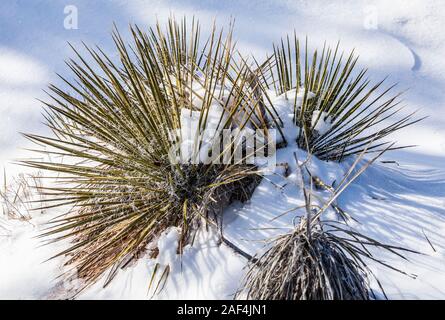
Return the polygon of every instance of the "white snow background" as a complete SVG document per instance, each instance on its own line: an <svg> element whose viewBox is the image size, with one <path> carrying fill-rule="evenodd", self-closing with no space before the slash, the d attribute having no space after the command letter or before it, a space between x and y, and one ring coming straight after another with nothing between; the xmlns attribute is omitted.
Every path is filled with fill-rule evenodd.
<svg viewBox="0 0 445 320"><path fill-rule="evenodd" d="M363 224L354 226L360 231L381 241L421 251L424 255L407 254L408 262L377 250L376 256L418 277L413 279L373 263L371 265L391 299L445 299L445 58L445 34L442 29L445 18L445 1L315 1L144 1L140 0L86 1L75 0L63 1L39 0L33 1L5 0L0 2L0 168L5 168L7 181L27 169L11 164L11 160L30 156L24 149L30 145L18 132L44 133L46 129L42 124L41 105L36 99L46 97L42 90L50 81L62 86L54 72L70 77L63 60L73 56L67 42L79 47L83 41L91 45L98 44L112 55L113 49L110 33L114 21L125 36L129 22L144 26L153 25L157 19L165 21L172 12L176 17L196 15L203 26L210 27L214 18L221 27L233 16L236 20L235 35L242 53L262 57L271 51L271 44L295 29L300 38L309 37L311 46L322 46L325 40L334 45L339 39L344 50L355 48L360 57L358 66L369 67L369 74L377 81L390 74L389 82L399 82L399 89L409 89L404 98L408 110L419 110L419 116L429 115L427 119L392 136L401 144L415 144L419 147L387 153L384 158L399 163L375 163L340 197L339 204ZM42 223L57 212L37 213L29 222L9 221L0 216L0 226L6 226L8 232L0 233L0 298L38 299L64 298L73 283L67 284L56 278L62 270L63 259L43 261L59 251L64 244L40 247L40 240L34 238L42 227ZM218 246L216 234L203 232L195 246L187 248L182 258L182 267L174 248L176 230L172 229L158 242L163 260L158 263L171 265L172 270L164 290L153 298L174 299L230 299L241 281L246 261L224 245ZM262 248L260 240L271 236L271 232L252 230L263 226L279 214L299 204L300 197L291 190L276 188L286 182L274 177L274 184L263 180L248 204L235 204L225 212L225 231L228 238L251 254ZM131 268L125 270L104 290L100 282L79 295L84 299L149 299L148 284L155 261L143 257ZM313 170L330 183L348 166L314 161ZM65 8L70 5L78 9L78 29L64 28ZM288 228L292 219L292 214L274 221L275 226ZM436 251L428 243L424 235L428 236Z"/></svg>

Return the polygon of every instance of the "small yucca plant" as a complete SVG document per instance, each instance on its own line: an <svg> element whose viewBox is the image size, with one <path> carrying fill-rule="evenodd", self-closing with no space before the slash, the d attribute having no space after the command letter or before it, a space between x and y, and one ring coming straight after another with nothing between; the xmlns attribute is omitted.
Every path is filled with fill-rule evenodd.
<svg viewBox="0 0 445 320"><path fill-rule="evenodd" d="M303 218L300 225L292 233L281 236L275 240L273 246L255 262L255 267L250 268L245 286L249 289L246 293L249 299L260 300L366 300L370 297L365 269L358 260L351 259L344 253L345 244L356 254L354 245L349 243L342 243L336 238L321 230L319 224L308 232L306 222Z"/></svg>
<svg viewBox="0 0 445 320"><path fill-rule="evenodd" d="M262 69L253 70L241 61L235 61L235 50L230 31L225 35L214 28L204 46L200 42L200 28L198 23L187 24L185 19L180 23L170 19L165 32L159 24L146 34L137 27L132 27L133 46L126 45L117 30L112 34L121 61L115 62L99 49L87 49L96 64L92 65L75 49L79 61L69 60L68 65L77 77L75 81L64 80L72 92L50 86L52 102L45 103L47 124L55 136L49 137L27 134L28 138L45 148L41 151L53 156L63 156L63 162L24 161L25 165L56 172L63 187L41 188L42 193L48 196L48 207L69 205L74 207L69 214L51 222L51 228L41 236L58 235L50 240L72 239L73 245L56 256L66 255L77 276L85 281L85 287L97 280L106 270L111 270L106 282L112 279L118 269L124 266L137 256L168 227L175 226L182 230L178 253L185 244L192 243L194 234L203 219L209 221L234 199L245 200L258 180L257 168L254 164L230 159L219 164L194 162L195 156L202 156L206 159L224 129L263 129L267 136L269 109L265 107L261 86L254 83ZM236 136L221 151L212 154L212 160L224 158L237 142Z"/></svg>
<svg viewBox="0 0 445 320"><path fill-rule="evenodd" d="M366 78L367 70L363 69L357 72L355 68L358 60L353 51L347 55L339 51L339 44L333 49L325 45L321 51L315 50L313 54L308 53L308 44L306 39L305 47L301 48L299 41L294 33L293 39L288 36L285 41L281 40L280 45L274 46L274 54L268 62L268 67L262 80L262 86L272 90L278 95L283 95L294 103L293 121L301 129L296 139L300 147L306 149L322 160L342 161L346 156L360 154L372 139L375 143L366 152L377 152L390 142L382 142L382 139L396 131L421 120L412 118L413 114L402 114L402 110L400 97L401 93L391 94L395 85L380 90L383 86L384 80L375 84ZM392 147L395 149L403 147Z"/></svg>
<svg viewBox="0 0 445 320"><path fill-rule="evenodd" d="M385 263L377 259L368 251L367 247L372 246L388 250L404 259L397 251L410 251L406 249L381 243L348 228L341 224L323 223L318 220L314 221L309 225L306 219L302 219L300 223L293 232L280 236L273 241L273 245L261 256L252 263L245 279L244 289L239 292L246 295L248 299L259 300L365 300L378 298L370 285L370 277L374 276L368 265L367 258L383 264ZM385 297L385 293L378 279L374 277ZM404 273L402 270L386 265L392 269Z"/></svg>
<svg viewBox="0 0 445 320"><path fill-rule="evenodd" d="M352 229L345 220L335 221L322 219L324 213L347 187L372 163L383 153L380 153L355 173L354 169L366 152L365 148L350 169L332 195L323 205L314 205L311 201L314 196L312 188L308 189L304 184L303 175L300 183L306 202L306 215L300 218L300 222L292 232L279 236L270 242L270 247L261 256L250 258L250 266L243 283L235 298L245 297L256 300L365 300L377 298L370 284L370 280L373 276L385 297L385 292L379 281L368 266L368 261L372 260L394 270L409 276L414 277L374 257L368 248L373 247L386 250L404 259L403 252L417 252L404 248L386 244L380 242ZM390 149L389 145L383 152Z"/></svg>

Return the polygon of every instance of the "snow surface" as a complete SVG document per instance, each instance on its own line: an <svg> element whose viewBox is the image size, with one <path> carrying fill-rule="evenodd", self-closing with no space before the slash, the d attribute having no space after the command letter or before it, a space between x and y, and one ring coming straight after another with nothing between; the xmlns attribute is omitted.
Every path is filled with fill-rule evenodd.
<svg viewBox="0 0 445 320"><path fill-rule="evenodd" d="M445 299L445 128L445 59L445 34L441 31L445 16L445 3L441 1L338 1L329 4L324 1L261 1L252 6L252 1L151 1L133 0L96 1L76 0L54 2L49 0L26 2L9 0L0 2L0 114L3 121L0 130L0 166L5 167L8 179L27 169L10 164L11 160L31 155L24 149L30 145L17 132L46 133L40 113L41 104L34 99L44 97L42 90L49 81L62 85L53 72L70 75L62 60L73 55L65 42L99 44L109 52L113 52L110 34L113 20L124 31L130 21L142 25L153 24L157 18L163 21L173 12L178 18L184 14L198 17L203 25L210 26L215 17L220 25L236 17L236 36L242 52L260 57L271 51L271 43L295 28L300 37L309 36L311 46L322 46L325 40L334 45L339 38L345 50L355 48L360 57L359 65L369 67L371 77L377 81L390 73L390 82L398 82L400 89L410 88L404 97L407 110L420 109L419 116L430 115L423 122L399 132L392 137L402 144L418 144L416 148L388 153L384 160L397 162L373 164L338 200L341 207L362 223L354 226L362 232L384 242L422 251L424 255L407 254L408 262L379 251L375 255L418 277L414 279L371 263L390 299ZM175 242L175 230L171 229L159 240L165 247L159 261L142 258L131 267L121 272L113 282L103 290L101 281L77 297L83 299L147 299L153 296L147 287L155 264L170 265L172 271L163 291L153 298L170 299L218 299L231 298L242 278L246 261L225 245L219 245L215 232L202 232L194 246L187 248L180 260L169 243ZM63 258L43 262L62 248L64 243L41 247L41 240L34 238L41 230L45 221L61 212L34 213L30 222L7 220L0 215L0 298L40 299L69 297L69 289L76 285L56 278L62 271ZM236 203L226 210L224 217L224 230L226 237L251 254L263 250L264 239L289 229L299 211L292 211L272 221L276 216L302 205L301 193L291 186L299 181L293 158L294 150L301 161L306 154L291 146L278 151L278 162L289 162L291 173L286 179L279 175L268 176L255 191L251 200L245 204ZM350 163L336 164L312 159L310 170L329 183L339 179ZM64 28L64 7L69 4L78 7L79 28L71 31ZM296 128L288 128L286 135L296 134ZM281 96L275 103L286 105ZM277 229L262 229L266 224ZM430 246L424 234L428 237L434 248Z"/></svg>

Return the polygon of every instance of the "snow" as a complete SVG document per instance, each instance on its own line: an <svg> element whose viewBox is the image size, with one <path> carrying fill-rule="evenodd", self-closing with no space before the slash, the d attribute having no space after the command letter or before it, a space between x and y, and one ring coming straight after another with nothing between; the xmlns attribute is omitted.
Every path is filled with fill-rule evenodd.
<svg viewBox="0 0 445 320"><path fill-rule="evenodd" d="M332 121L331 117L329 117L327 112L314 111L312 117L311 121L311 125L314 130L318 132L319 135L322 135L329 131L332 126Z"/></svg>
<svg viewBox="0 0 445 320"><path fill-rule="evenodd" d="M221 142L224 144L222 150L230 150L229 144L233 143L236 146L241 146L243 136L246 140L246 146L247 150L253 150L255 143L255 134L264 134L253 129L249 119L248 111L238 111L234 114L230 116L232 102L234 93L229 83L223 86L217 85L212 85L212 98L210 99L206 96L206 91L200 83L204 83L204 79L197 80L197 85L189 83L185 86L193 89L187 93L191 96L191 105L181 109L180 114L180 119L181 129L170 137L171 141L179 141L179 155L175 158L173 153L171 158L177 161L197 163L211 163L213 159L209 152L215 147L214 155L218 154ZM234 130L224 129L230 117ZM296 102L300 107L302 103L302 97L298 96ZM205 103L207 109L202 111L204 100L211 100ZM246 163L254 163L253 157L250 157L252 161ZM242 154L236 156L242 159ZM259 161L264 161L264 158L260 158Z"/></svg>
<svg viewBox="0 0 445 320"><path fill-rule="evenodd" d="M114 281L105 288L102 287L103 283L99 282L80 295L79 299L146 299L152 297L158 299L230 299L237 289L245 262L228 247L219 245L217 235L212 232L199 232L194 245L185 247L182 257L176 254L176 246L171 246L178 240L178 231L170 229L158 240L158 244L165 245L165 250L160 249L160 255L167 254L159 261L140 259L134 266L119 273ZM153 291L164 269L160 266L157 276L149 292L149 284L156 261L163 266L170 265L171 272L164 288L158 295L153 296Z"/></svg>
<svg viewBox="0 0 445 320"><path fill-rule="evenodd" d="M3 210L5 201L2 195L0 218L0 297L7 299L19 298L24 299L47 298L63 284L57 279L63 271L63 257L44 262L68 245L63 243L44 245L40 239L36 238L43 230L48 219L64 211L55 210L48 212L38 209L38 204L27 202L38 200L39 196L35 190L22 185L21 189L10 189L17 185L11 182L8 186L9 191L5 192L3 185L0 189L1 193L10 200L11 206L8 210ZM23 199L13 203L11 198L15 198L15 190L19 192L18 197ZM7 217L3 216L6 212L15 216ZM23 191L25 187L27 195ZM18 212L24 216L18 216ZM5 227L2 233L2 226Z"/></svg>
<svg viewBox="0 0 445 320"><path fill-rule="evenodd" d="M31 58L18 52L11 51L5 48L0 48L0 54L3 58L0 61L0 83L8 85L17 85L26 86L39 84L48 77L47 70L37 62Z"/></svg>
<svg viewBox="0 0 445 320"><path fill-rule="evenodd" d="M219 25L236 16L235 34L241 52L261 58L270 51L272 43L295 28L302 39L308 34L310 47L321 47L325 40L334 45L339 38L345 51L355 48L360 57L359 66L368 67L370 76L377 81L390 73L389 83L398 82L401 90L409 88L403 99L407 109L430 117L420 123L396 133L393 138L403 144L417 144L416 148L391 152L385 156L386 163L377 162L343 193L338 201L340 206L360 222L353 225L360 231L381 241L421 251L423 255L407 254L408 262L376 250L375 255L407 272L418 275L414 279L371 263L373 269L391 299L445 299L445 244L443 237L445 232L445 95L443 88L445 81L445 36L442 31L445 3L438 1L359 1L345 0L329 4L324 1L261 1L253 9L249 1L200 2L196 1L128 1L124 0L96 1L73 0L69 3L79 8L79 29L64 29L63 2L43 1L28 3L2 1L0 5L1 36L0 51L0 111L3 121L0 130L0 166L5 167L8 178L29 170L10 164L16 158L27 157L31 154L24 149L30 145L17 132L44 133L40 105L35 99L45 97L41 90L51 81L61 85L54 72L70 76L62 60L73 55L65 42L99 44L108 52L113 52L109 34L112 28L111 17L123 31L130 21L142 25L153 24L158 17L163 22L172 12L178 17L184 14L197 16L205 26L210 26L216 16ZM244 275L246 260L224 245L220 245L216 231L200 232L194 245L187 247L180 258L173 249L179 231L171 228L159 239L160 253L157 259L142 258L129 268L123 270L109 286L102 288L103 280L82 293L79 299L147 299L153 297L148 287L155 264L169 265L171 270L164 289L152 298L167 299L223 299L232 297ZM44 222L60 212L35 213L29 222L7 219L0 214L0 298L40 299L69 297L69 289L76 283L64 283L56 278L62 271L63 259L44 261L62 249L63 243L40 247L42 240L34 238L44 227ZM282 169L264 179L246 204L235 203L225 211L223 229L227 238L251 255L264 249L264 240L291 228L303 202L301 192L295 186L300 180L294 157L295 151L300 162L308 156L291 143L288 148L277 150L277 163L288 162L290 175L286 178ZM351 163L327 163L312 157L309 170L327 183L338 182ZM274 103L286 124L285 137L296 137L299 129L291 125L293 112L289 107L291 91L287 97L277 97ZM322 114L315 128L322 133L329 128L329 122ZM204 34L211 28L203 28Z"/></svg>
<svg viewBox="0 0 445 320"><path fill-rule="evenodd" d="M0 265L0 297L7 299L18 298L22 299L43 298L49 294L55 287L57 283L56 279L62 271L60 260L56 260L44 262L45 258L49 257L55 253L54 249L59 248L60 251L60 246L52 247L49 246L38 248L39 242L32 238L39 234L38 229L32 225L22 223L13 225L12 232L8 237L0 237L0 250L1 254Z"/></svg>

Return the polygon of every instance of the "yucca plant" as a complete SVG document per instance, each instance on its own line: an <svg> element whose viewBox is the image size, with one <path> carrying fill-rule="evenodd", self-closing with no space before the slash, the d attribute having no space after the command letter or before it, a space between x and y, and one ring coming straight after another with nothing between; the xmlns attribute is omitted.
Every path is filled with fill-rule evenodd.
<svg viewBox="0 0 445 320"><path fill-rule="evenodd" d="M348 299L366 300L369 296L368 284L365 271L359 261L351 259L344 254L345 243L339 242L321 229L319 224L308 232L306 221L303 219L298 227L291 233L278 237L271 248L255 262L254 266L249 271L245 285L247 289L247 298L257 300L343 300ZM357 249L353 244L347 243L353 250Z"/></svg>
<svg viewBox="0 0 445 320"><path fill-rule="evenodd" d="M387 250L405 259L399 251L411 251L406 249L381 243L362 234L351 230L341 223L325 223L315 219L310 225L304 217L298 226L290 233L276 237L271 248L253 262L246 276L243 293L248 299L261 300L363 300L374 299L378 297L371 287L369 278L374 276L368 265L367 259L373 260L383 264L384 262L374 257L367 248L372 246ZM386 297L384 290L378 279L374 277L379 286L384 297ZM389 265L386 266L399 272L404 272Z"/></svg>
<svg viewBox="0 0 445 320"><path fill-rule="evenodd" d="M179 227L182 231L178 253L187 244L192 243L194 234L202 221L210 221L229 203L235 199L244 200L249 197L253 186L259 181L258 168L252 163L246 163L247 154L237 160L228 152L239 143L236 136L215 153L212 148L221 144L219 139L224 129L250 130L262 129L266 137L273 110L266 108L261 88L255 80L262 71L261 67L253 71L244 61L236 61L231 29L225 34L214 27L205 44L200 43L200 28L198 22L187 23L185 19L180 22L170 19L165 31L159 24L145 32L136 26L130 28L133 39L133 45L127 45L117 30L112 34L121 61L113 61L100 48L94 49L84 46L93 60L93 65L73 47L78 59L67 63L77 79L73 81L62 78L70 91L51 85L49 94L52 100L45 103L47 124L54 136L25 135L43 148L36 150L52 156L63 156L63 162L23 160L25 165L58 173L57 181L63 185L40 189L47 198L45 207L72 206L68 214L53 220L42 238L51 236L50 241L72 239L73 245L56 256L65 255L76 276L85 280L83 288L91 284L110 269L106 284L112 279L118 270L143 253L148 243L155 241L162 231L171 226ZM228 153L229 161L217 161L226 157ZM201 156L206 161L194 161Z"/></svg>
<svg viewBox="0 0 445 320"><path fill-rule="evenodd" d="M368 148L368 152L377 152L385 147L389 143L381 140L392 133L416 122L422 119L413 119L413 113L403 115L400 97L402 93L392 94L395 85L383 88L385 79L373 85L367 77L367 69L356 71L357 59L353 51L347 54L340 51L338 42L334 49L324 45L322 50L315 50L312 54L308 52L308 43L307 38L303 48L294 31L293 37L287 36L280 44L273 47L274 54L268 62L268 67L261 80L263 86L274 91L278 95L283 95L294 103L293 121L301 129L296 139L300 147L309 151L314 155L323 160L341 161L347 156L360 154L372 139L375 144ZM409 146L392 146L396 149ZM304 141L306 135L308 142Z"/></svg>
<svg viewBox="0 0 445 320"><path fill-rule="evenodd" d="M419 253L408 249L379 242L355 230L348 225L347 220L332 221L323 218L324 213L346 188L378 158L385 151L390 150L390 145L364 165L358 170L354 170L366 152L366 147L360 154L329 199L320 205L313 203L311 199L315 198L312 188L312 181L309 188L305 183L303 177L303 169L300 184L306 203L305 208L306 214L301 217L298 225L290 232L279 236L269 241L270 247L262 254L251 258L248 272L240 289L234 298L245 298L257 300L365 300L378 298L372 289L370 280L373 276L386 299L383 287L368 266L369 260L374 261L403 274L416 277L394 267L375 257L368 248L372 247L388 251L405 260L404 252ZM300 168L306 164L305 160Z"/></svg>

